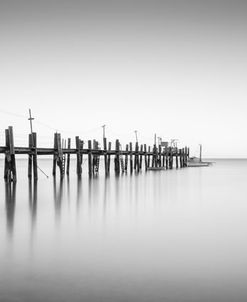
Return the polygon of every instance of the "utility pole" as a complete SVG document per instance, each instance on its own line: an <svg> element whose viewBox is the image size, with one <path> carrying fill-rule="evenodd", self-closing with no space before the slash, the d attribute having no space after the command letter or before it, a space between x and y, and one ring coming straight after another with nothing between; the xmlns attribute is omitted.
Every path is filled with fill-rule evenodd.
<svg viewBox="0 0 247 302"><path fill-rule="evenodd" d="M137 143L138 143L137 130L133 131L135 132L136 142Z"/></svg>
<svg viewBox="0 0 247 302"><path fill-rule="evenodd" d="M102 125L103 133L103 147L105 144L105 140L106 142L105 135L105 129L106 125ZM105 145L105 147L106 147L106 146Z"/></svg>
<svg viewBox="0 0 247 302"><path fill-rule="evenodd" d="M200 148L200 163L202 160L202 144L199 144Z"/></svg>
<svg viewBox="0 0 247 302"><path fill-rule="evenodd" d="M102 125L103 131L103 141L105 137L105 129L106 125Z"/></svg>
<svg viewBox="0 0 247 302"><path fill-rule="evenodd" d="M30 121L30 126L31 134L33 134L32 122L34 119L31 114L31 109L29 109L29 116L28 120Z"/></svg>

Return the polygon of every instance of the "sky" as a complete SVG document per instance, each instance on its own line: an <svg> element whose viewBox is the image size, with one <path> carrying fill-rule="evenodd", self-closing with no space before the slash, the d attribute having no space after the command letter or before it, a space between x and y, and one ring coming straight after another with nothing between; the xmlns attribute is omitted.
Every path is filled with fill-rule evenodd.
<svg viewBox="0 0 247 302"><path fill-rule="evenodd" d="M27 145L27 136L29 132L28 109L32 108L32 113L35 118L33 126L38 135L38 146L51 146L54 132L59 130L64 138L78 136L82 139L102 139L102 125L106 124L106 135L109 140L119 139L122 144L135 140L135 129L141 143L152 144L155 133L165 141L176 138L180 147L186 145L191 148L191 155L198 155L199 149L198 144L202 144L204 157L243 158L247 157L247 103L246 99L247 61L247 1L209 0L174 0L170 1L146 0L88 0L47 0L38 1L16 0L2 0L0 6L0 145L4 145L4 128L13 124L16 145Z"/></svg>

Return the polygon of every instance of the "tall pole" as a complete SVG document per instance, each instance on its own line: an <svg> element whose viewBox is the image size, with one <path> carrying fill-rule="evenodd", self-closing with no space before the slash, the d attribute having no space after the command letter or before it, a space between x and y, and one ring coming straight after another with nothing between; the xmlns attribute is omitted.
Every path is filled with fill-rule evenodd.
<svg viewBox="0 0 247 302"><path fill-rule="evenodd" d="M106 125L104 125L102 126L103 132L103 142L105 138L105 129Z"/></svg>
<svg viewBox="0 0 247 302"><path fill-rule="evenodd" d="M138 143L137 130L133 131L135 132L136 142L137 143Z"/></svg>
<svg viewBox="0 0 247 302"><path fill-rule="evenodd" d="M31 114L31 109L29 109L29 116L28 120L30 121L30 126L31 134L33 134L32 122L34 119Z"/></svg>
<svg viewBox="0 0 247 302"><path fill-rule="evenodd" d="M199 144L200 148L200 163L202 160L202 144Z"/></svg>

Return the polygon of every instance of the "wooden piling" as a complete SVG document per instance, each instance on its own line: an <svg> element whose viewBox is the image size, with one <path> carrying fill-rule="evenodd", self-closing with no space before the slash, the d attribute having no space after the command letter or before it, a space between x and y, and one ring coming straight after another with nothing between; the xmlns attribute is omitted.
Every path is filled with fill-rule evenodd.
<svg viewBox="0 0 247 302"><path fill-rule="evenodd" d="M139 149L138 142L136 142L135 148L134 163L134 168L136 172L139 172L140 168L139 163Z"/></svg>
<svg viewBox="0 0 247 302"><path fill-rule="evenodd" d="M126 149L125 160L125 164L124 171L127 172L128 168L128 144L126 144Z"/></svg>
<svg viewBox="0 0 247 302"><path fill-rule="evenodd" d="M92 150L91 152L92 146L92 141L90 140L88 140L88 172L90 179L92 176Z"/></svg>
<svg viewBox="0 0 247 302"><path fill-rule="evenodd" d="M114 162L115 160L115 170L116 174L119 174L120 172L120 168L119 155L120 147L119 140L117 139L115 144L115 148L116 152Z"/></svg>
<svg viewBox="0 0 247 302"><path fill-rule="evenodd" d="M144 144L144 159L145 167L145 171L147 171L148 165L147 150L147 146L148 145Z"/></svg>
<svg viewBox="0 0 247 302"><path fill-rule="evenodd" d="M148 160L147 165L149 169L150 166L150 158L151 148L152 147L148 146Z"/></svg>
<svg viewBox="0 0 247 302"><path fill-rule="evenodd" d="M68 153L67 156L67 161L66 174L69 175L70 165L70 153ZM68 147L67 145L68 149L69 151L71 147L71 138L68 138Z"/></svg>
<svg viewBox="0 0 247 302"><path fill-rule="evenodd" d="M78 177L81 177L82 172L81 161L81 155L80 140L79 136L76 136L75 138L76 148L76 152L77 166L76 164L77 169L76 169Z"/></svg>
<svg viewBox="0 0 247 302"><path fill-rule="evenodd" d="M15 152L14 141L13 132L13 128L14 127L10 126L5 131L6 148L5 153L5 161L4 174L4 178L6 182L12 182L10 181L16 182L17 178L16 169Z"/></svg>
<svg viewBox="0 0 247 302"><path fill-rule="evenodd" d="M169 148L167 147L165 148L166 160L166 169L169 169Z"/></svg>
<svg viewBox="0 0 247 302"><path fill-rule="evenodd" d="M132 144L130 141L129 145L130 149L130 173L133 173L133 155L132 148Z"/></svg>
<svg viewBox="0 0 247 302"><path fill-rule="evenodd" d="M33 157L32 155L33 159L33 175L35 182L38 178L38 173L37 156L37 137L36 133L32 133L33 139Z"/></svg>
<svg viewBox="0 0 247 302"><path fill-rule="evenodd" d="M103 139L103 143L104 157L104 161L105 173L106 177L108 175L108 171L107 158L107 140L105 136Z"/></svg>
<svg viewBox="0 0 247 302"><path fill-rule="evenodd" d="M140 150L140 155L139 166L139 170L142 170L142 164L143 150L143 146L141 143Z"/></svg>
<svg viewBox="0 0 247 302"><path fill-rule="evenodd" d="M32 177L32 147L33 143L32 141L33 137L32 139L32 134L29 134L29 146L30 152L28 154L28 178L31 179Z"/></svg>
<svg viewBox="0 0 247 302"><path fill-rule="evenodd" d="M161 151L161 146L159 143L158 150L158 166L161 167L162 165Z"/></svg>
<svg viewBox="0 0 247 302"><path fill-rule="evenodd" d="M111 153L110 155L111 149L111 142L109 142L108 145L108 149L109 153L108 151L108 156L107 163L108 161L107 166L107 175L110 175L110 171L111 157Z"/></svg>
<svg viewBox="0 0 247 302"><path fill-rule="evenodd" d="M176 169L178 169L178 148L176 146L176 155L175 153L176 159Z"/></svg>
<svg viewBox="0 0 247 302"><path fill-rule="evenodd" d="M53 168L52 173L54 177L56 176L56 172L57 160L58 155L57 152L58 147L57 144L57 134L59 133L55 133L54 136L54 147L53 162Z"/></svg>

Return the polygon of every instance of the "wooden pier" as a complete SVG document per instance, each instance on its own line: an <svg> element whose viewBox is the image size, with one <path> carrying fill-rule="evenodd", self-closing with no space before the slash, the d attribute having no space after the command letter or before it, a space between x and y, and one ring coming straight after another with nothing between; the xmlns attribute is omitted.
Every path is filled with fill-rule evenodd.
<svg viewBox="0 0 247 302"><path fill-rule="evenodd" d="M37 162L38 156L53 155L53 163L52 174L56 178L58 168L61 179L65 174L69 175L70 171L70 163L71 155L76 155L76 171L79 178L82 174L82 169L83 157L86 157L88 164L88 172L89 178L99 174L100 158L103 158L105 175L110 176L110 170L111 158L114 158L114 169L116 176L121 173L146 171L150 168L156 168L173 169L175 160L175 168L182 168L186 167L189 156L189 148L185 147L180 149L173 147L161 147L155 143L152 147L144 144L135 143L134 148L131 142L125 146L125 151L117 138L115 142L115 149L112 149L112 143L107 141L106 137L103 138L103 149L99 147L99 142L95 140L88 140L86 143L77 136L75 138L75 148L71 148L71 140L69 137L67 142L61 138L61 133L55 133L53 148L47 148L37 147L37 133L32 133L28 135L28 147L18 147L14 145L14 140L13 127L9 126L5 131L5 146L0 146L0 153L5 154L4 178L6 182L17 182L16 159L16 155L28 155L28 178L38 180L38 164Z"/></svg>

